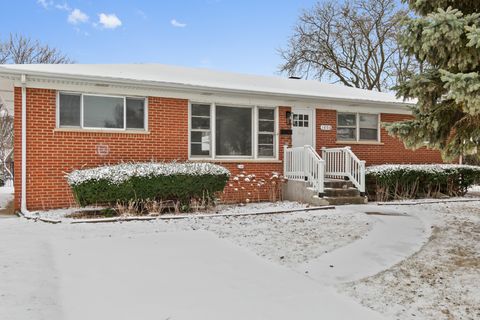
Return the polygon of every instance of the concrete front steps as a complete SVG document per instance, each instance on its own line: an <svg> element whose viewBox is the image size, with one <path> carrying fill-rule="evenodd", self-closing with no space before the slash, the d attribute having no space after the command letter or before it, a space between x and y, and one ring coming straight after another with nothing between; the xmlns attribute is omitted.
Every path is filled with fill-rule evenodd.
<svg viewBox="0 0 480 320"><path fill-rule="evenodd" d="M302 181L288 181L284 190L284 199L286 200L304 202L315 206L328 205L362 204L367 203L367 198L361 195L358 189L356 189L351 181L336 179L326 179L325 184L324 196L318 195L312 188L307 187L307 183Z"/></svg>
<svg viewBox="0 0 480 320"><path fill-rule="evenodd" d="M359 190L355 188L352 182L347 180L333 179L326 179L324 186L326 186L324 190L325 194L323 198L328 201L330 205L358 204L363 204L367 203L367 198L361 195Z"/></svg>

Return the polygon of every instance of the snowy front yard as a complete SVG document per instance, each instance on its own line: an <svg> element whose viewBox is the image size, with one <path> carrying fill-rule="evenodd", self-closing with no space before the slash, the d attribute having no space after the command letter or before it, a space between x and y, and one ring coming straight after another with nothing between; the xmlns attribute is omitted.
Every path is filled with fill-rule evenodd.
<svg viewBox="0 0 480 320"><path fill-rule="evenodd" d="M434 204L389 206L379 206L375 204L339 207L335 209L269 215L216 217L98 224L48 224L16 218L0 219L0 319L287 319L474 319L480 317L480 294L477 284L480 280L480 201ZM257 204L236 211L280 209L294 204L271 205Z"/></svg>
<svg viewBox="0 0 480 320"><path fill-rule="evenodd" d="M320 316L329 319L346 319L354 315L359 319L384 319L380 315L362 306L348 297L338 294L335 289L320 285L307 276L280 265L276 262L291 265L353 241L369 230L365 217L358 212L344 217L333 212L317 211L312 213L286 214L282 215L197 218L177 220L99 224L63 224L54 225L20 219L4 219L0 225L0 250L2 259L0 265L0 319L246 319L316 319ZM355 229L356 224L366 225L359 228Z"/></svg>
<svg viewBox="0 0 480 320"><path fill-rule="evenodd" d="M480 319L480 202L460 202L456 203L433 204L417 206L404 206L395 208L406 212L419 215L429 220L432 225L432 233L430 239L420 251L392 268L380 273L375 276L341 286L340 290L354 297L363 304L396 319Z"/></svg>

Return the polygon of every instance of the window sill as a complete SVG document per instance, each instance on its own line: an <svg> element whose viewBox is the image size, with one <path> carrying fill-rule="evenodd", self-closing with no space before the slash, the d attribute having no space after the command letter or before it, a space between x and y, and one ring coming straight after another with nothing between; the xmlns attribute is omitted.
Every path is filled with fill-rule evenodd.
<svg viewBox="0 0 480 320"><path fill-rule="evenodd" d="M93 129L89 129L67 128L56 128L52 131L57 132L63 132L84 133L93 133L114 134L150 134L150 131L140 130L118 130L114 129L110 130Z"/></svg>
<svg viewBox="0 0 480 320"><path fill-rule="evenodd" d="M347 145L384 145L384 143L383 142L375 141L336 141L336 144Z"/></svg>
<svg viewBox="0 0 480 320"><path fill-rule="evenodd" d="M277 159L208 159L190 158L189 161L192 162L203 162L222 163L282 163L282 161Z"/></svg>

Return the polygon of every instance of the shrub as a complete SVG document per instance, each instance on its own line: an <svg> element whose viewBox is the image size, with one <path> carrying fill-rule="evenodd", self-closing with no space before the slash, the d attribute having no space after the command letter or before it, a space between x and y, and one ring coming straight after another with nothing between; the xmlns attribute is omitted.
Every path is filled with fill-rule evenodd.
<svg viewBox="0 0 480 320"><path fill-rule="evenodd" d="M82 206L99 204L106 205L114 205L123 204L128 207L133 206L138 212L146 209L145 204L154 201L174 201L184 211L189 211L191 201L199 202L210 205L216 200L216 193L223 190L231 174L226 168L210 163L155 163L128 163L73 171L66 176L68 183L72 189L76 201Z"/></svg>
<svg viewBox="0 0 480 320"><path fill-rule="evenodd" d="M232 181L229 183L228 187L233 195L234 201L243 204L254 202L259 202L267 195L271 202L275 202L282 199L282 195L283 185L285 184L285 180L283 176L277 172L265 173L264 177L258 177L254 174L249 174L245 171L243 171L232 177Z"/></svg>
<svg viewBox="0 0 480 320"><path fill-rule="evenodd" d="M468 187L480 181L480 167L476 166L444 164L434 164L430 165L383 165L366 167L366 183L368 199L376 201L385 201L395 199L402 199L447 196L459 196L464 195L467 191Z"/></svg>

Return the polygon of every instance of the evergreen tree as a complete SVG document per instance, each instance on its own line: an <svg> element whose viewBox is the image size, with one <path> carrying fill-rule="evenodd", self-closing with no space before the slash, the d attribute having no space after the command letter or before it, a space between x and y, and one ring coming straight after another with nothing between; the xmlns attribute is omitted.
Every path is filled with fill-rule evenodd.
<svg viewBox="0 0 480 320"><path fill-rule="evenodd" d="M407 99L416 99L416 105L412 108L414 119L384 125L390 134L403 140L406 147L414 149L424 146L440 150L445 160L451 160L461 155L476 154L480 141L480 0L407 0L415 15L406 19L405 28L401 37L401 45L408 54L416 58L423 67L418 74L413 74L397 86L397 94Z"/></svg>

